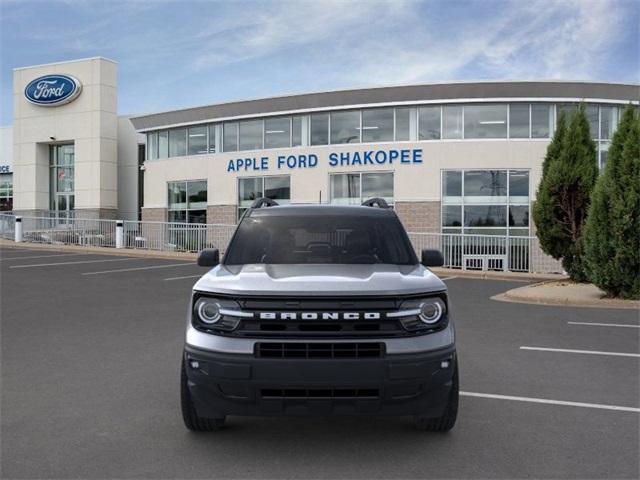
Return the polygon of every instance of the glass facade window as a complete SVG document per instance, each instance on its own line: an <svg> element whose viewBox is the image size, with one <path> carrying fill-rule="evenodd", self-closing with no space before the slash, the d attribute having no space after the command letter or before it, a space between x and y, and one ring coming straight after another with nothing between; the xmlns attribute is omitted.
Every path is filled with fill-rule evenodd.
<svg viewBox="0 0 640 480"><path fill-rule="evenodd" d="M158 157L158 132L147 133L147 160L156 160Z"/></svg>
<svg viewBox="0 0 640 480"><path fill-rule="evenodd" d="M285 204L289 203L291 197L290 178L289 176L275 176L273 177L264 177L264 196L270 199L276 200L280 204Z"/></svg>
<svg viewBox="0 0 640 480"><path fill-rule="evenodd" d="M509 171L509 200L512 202L529 202L529 171L518 170L518 171Z"/></svg>
<svg viewBox="0 0 640 480"><path fill-rule="evenodd" d="M363 173L361 179L362 201L372 198L382 198L389 204L393 204L394 198L394 180L393 173L389 172L377 172L373 173Z"/></svg>
<svg viewBox="0 0 640 480"><path fill-rule="evenodd" d="M590 131L592 139L598 139L599 135L599 109L598 105L587 104L585 111L589 123Z"/></svg>
<svg viewBox="0 0 640 480"><path fill-rule="evenodd" d="M529 227L529 209L528 205L513 205L509 207L509 227Z"/></svg>
<svg viewBox="0 0 640 480"><path fill-rule="evenodd" d="M169 143L168 131L158 131L158 159L164 159L169 157L169 151L168 147Z"/></svg>
<svg viewBox="0 0 640 480"><path fill-rule="evenodd" d="M444 171L443 174L442 194L444 203L453 202L458 203L462 196L462 171Z"/></svg>
<svg viewBox="0 0 640 480"><path fill-rule="evenodd" d="M394 108L377 108L375 109L366 109L362 111L362 142L366 143L377 142L384 142L393 141L394 137Z"/></svg>
<svg viewBox="0 0 640 480"><path fill-rule="evenodd" d="M216 148L216 126L215 124L211 124L208 128L208 149L209 153L216 153L217 149Z"/></svg>
<svg viewBox="0 0 640 480"><path fill-rule="evenodd" d="M442 211L442 227L462 227L462 205L444 205Z"/></svg>
<svg viewBox="0 0 640 480"><path fill-rule="evenodd" d="M611 106L600 106L600 138L604 140L608 140L612 138L616 127L618 123L618 108Z"/></svg>
<svg viewBox="0 0 640 480"><path fill-rule="evenodd" d="M178 156L182 156L186 155L187 149L187 143L186 136L187 130L183 128L181 129L177 129L169 130L169 156L172 157Z"/></svg>
<svg viewBox="0 0 640 480"><path fill-rule="evenodd" d="M494 139L507 138L507 104L490 104L488 105L469 105L464 107L464 138L471 139Z"/></svg>
<svg viewBox="0 0 640 480"><path fill-rule="evenodd" d="M303 120L302 116L293 116L292 119L292 129L291 142L293 147L301 146L303 141L302 136L302 130Z"/></svg>
<svg viewBox="0 0 640 480"><path fill-rule="evenodd" d="M418 121L418 140L439 140L441 137L441 106L430 106L428 107L422 107L418 109L419 120Z"/></svg>
<svg viewBox="0 0 640 480"><path fill-rule="evenodd" d="M203 154L207 153L208 149L208 141L207 137L208 133L208 129L207 126L199 126L197 127L190 127L188 130L188 155L192 155Z"/></svg>
<svg viewBox="0 0 640 480"><path fill-rule="evenodd" d="M331 203L340 204L350 204L357 205L361 203L360 186L360 176L359 172L354 174L338 174L330 175L330 187Z"/></svg>
<svg viewBox="0 0 640 480"><path fill-rule="evenodd" d="M66 145L54 145L50 146L50 210L55 211L60 218L67 218L72 216L72 212L74 208L75 197L74 192L75 162L75 149L74 144L68 144Z"/></svg>
<svg viewBox="0 0 640 480"><path fill-rule="evenodd" d="M264 148L285 148L291 146L291 117L282 117L278 118L271 118L265 119L264 144L265 142Z"/></svg>
<svg viewBox="0 0 640 480"><path fill-rule="evenodd" d="M462 120L463 116L463 107L457 105L453 106L443 106L442 111L442 139L462 139L462 134L463 124Z"/></svg>
<svg viewBox="0 0 640 480"><path fill-rule="evenodd" d="M506 206L502 205L464 205L464 227L506 227Z"/></svg>
<svg viewBox="0 0 640 480"><path fill-rule="evenodd" d="M329 119L329 114L321 113L323 114L312 114L310 117L310 134L311 138L310 145L327 145L329 137L328 125Z"/></svg>
<svg viewBox="0 0 640 480"><path fill-rule="evenodd" d="M275 200L280 204L287 204L290 200L290 176L272 176L268 177L244 177L238 179L238 220L252 204L256 200L260 198L265 197Z"/></svg>
<svg viewBox="0 0 640 480"><path fill-rule="evenodd" d="M223 124L223 152L234 152L238 150L238 122L229 122Z"/></svg>
<svg viewBox="0 0 640 480"><path fill-rule="evenodd" d="M330 200L332 204L354 205L358 205L367 199L376 197L383 198L389 205L393 205L394 199L393 172L373 172L369 173L354 173L330 174Z"/></svg>
<svg viewBox="0 0 640 480"><path fill-rule="evenodd" d="M553 121L553 110L550 105L544 104L531 104L531 138L549 138L552 129Z"/></svg>
<svg viewBox="0 0 640 480"><path fill-rule="evenodd" d="M524 236L529 235L529 170L443 170L442 175L442 233Z"/></svg>
<svg viewBox="0 0 640 480"><path fill-rule="evenodd" d="M395 141L410 141L411 108L395 108Z"/></svg>
<svg viewBox="0 0 640 480"><path fill-rule="evenodd" d="M196 180L194 181L177 181L168 183L168 218L169 222L187 223L206 223L207 191L207 180Z"/></svg>
<svg viewBox="0 0 640 480"><path fill-rule="evenodd" d="M0 211L11 211L13 208L13 173L4 173L0 175Z"/></svg>
<svg viewBox="0 0 640 480"><path fill-rule="evenodd" d="M331 137L330 135L331 144L360 143L360 111L342 111L340 112L334 112L330 114L330 121Z"/></svg>
<svg viewBox="0 0 640 480"><path fill-rule="evenodd" d="M529 138L530 134L529 129L529 104L509 104L509 138Z"/></svg>
<svg viewBox="0 0 640 480"><path fill-rule="evenodd" d="M507 194L507 170L470 170L464 172L464 190L465 202L481 203L490 201L491 202L499 201L506 202Z"/></svg>
<svg viewBox="0 0 640 480"><path fill-rule="evenodd" d="M250 121L241 121L239 124L239 150L255 150L263 148L263 120L252 120Z"/></svg>

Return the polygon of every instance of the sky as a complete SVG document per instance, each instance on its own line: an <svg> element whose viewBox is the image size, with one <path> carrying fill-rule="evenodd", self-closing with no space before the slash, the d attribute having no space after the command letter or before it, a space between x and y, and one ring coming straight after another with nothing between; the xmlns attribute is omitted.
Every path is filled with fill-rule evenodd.
<svg viewBox="0 0 640 480"><path fill-rule="evenodd" d="M128 0L0 0L0 125L12 124L12 68L102 55L118 62L119 76L118 113L139 114L252 98L357 87L472 80L529 80L533 79L592 80L639 83L640 79L640 0L478 0L390 1L300 0L296 1Z"/></svg>

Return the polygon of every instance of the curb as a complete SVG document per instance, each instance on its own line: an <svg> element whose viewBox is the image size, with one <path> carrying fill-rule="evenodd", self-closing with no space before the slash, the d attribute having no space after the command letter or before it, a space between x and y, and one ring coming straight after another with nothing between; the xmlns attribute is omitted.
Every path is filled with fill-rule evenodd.
<svg viewBox="0 0 640 480"><path fill-rule="evenodd" d="M455 269L438 267L428 268L439 277L446 276L492 280L497 280L523 282L537 281L539 282L564 280L568 278L566 275L560 274L527 273L525 272L506 272L484 271L479 271Z"/></svg>
<svg viewBox="0 0 640 480"><path fill-rule="evenodd" d="M519 295L518 292L526 288L529 292L532 287L540 286L548 282L540 282L540 283L518 288L512 289L500 294L490 297L491 300L512 303L549 306L614 309L627 309L640 310L640 301L630 300L604 298L596 301L591 299L578 297L574 299L565 296L549 297L540 297L525 295Z"/></svg>

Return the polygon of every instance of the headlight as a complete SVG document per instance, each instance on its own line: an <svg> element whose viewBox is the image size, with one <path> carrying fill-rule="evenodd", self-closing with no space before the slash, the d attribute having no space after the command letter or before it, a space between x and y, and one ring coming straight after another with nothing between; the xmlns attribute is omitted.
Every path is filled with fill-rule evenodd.
<svg viewBox="0 0 640 480"><path fill-rule="evenodd" d="M217 323L221 318L220 310L221 308L220 304L210 299L204 298L200 298L196 304L196 311L198 315L200 321L204 323L209 325Z"/></svg>
<svg viewBox="0 0 640 480"><path fill-rule="evenodd" d="M401 308L394 316L397 317L405 329L409 331L418 331L439 329L446 325L447 317L446 296L442 295L432 297L407 300L402 303Z"/></svg>
<svg viewBox="0 0 640 480"><path fill-rule="evenodd" d="M430 299L424 302L420 305L420 310L419 317L421 321L428 325L432 325L438 322L441 318L444 312L445 308L444 303L438 298L433 298L435 299Z"/></svg>
<svg viewBox="0 0 640 480"><path fill-rule="evenodd" d="M247 317L253 317L253 314L241 311L237 302L231 300L215 298L196 294L192 312L192 325L200 330L231 331L237 328L242 318Z"/></svg>

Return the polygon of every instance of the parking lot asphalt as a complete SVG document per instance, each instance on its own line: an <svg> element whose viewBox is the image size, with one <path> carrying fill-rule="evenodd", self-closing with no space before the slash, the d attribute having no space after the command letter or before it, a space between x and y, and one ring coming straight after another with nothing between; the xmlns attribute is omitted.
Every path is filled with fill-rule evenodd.
<svg viewBox="0 0 640 480"><path fill-rule="evenodd" d="M639 478L640 439L640 323L637 311L524 305L492 301L489 297L524 283L455 277L447 279L457 331L462 396L457 426L448 435L417 432L405 418L229 418L226 430L209 434L193 434L183 427L179 405L179 363L190 287L204 271L191 262L37 250L22 248L0 248L1 478L498 478Z"/></svg>

